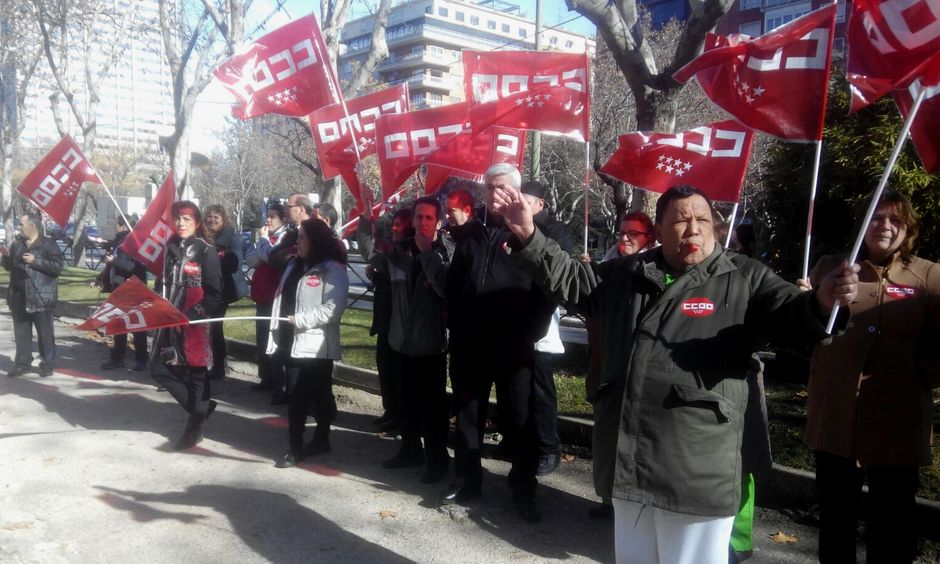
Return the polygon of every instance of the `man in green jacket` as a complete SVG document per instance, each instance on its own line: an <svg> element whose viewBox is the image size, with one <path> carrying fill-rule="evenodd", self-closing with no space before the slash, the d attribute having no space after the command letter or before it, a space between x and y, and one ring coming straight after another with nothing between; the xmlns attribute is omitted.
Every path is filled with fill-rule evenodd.
<svg viewBox="0 0 940 564"><path fill-rule="evenodd" d="M614 486L615 543L618 562L672 562L725 563L728 558L728 545L734 517L740 503L741 444L747 395L746 376L755 334L774 342L808 347L826 338L824 327L833 305L851 302L857 291L857 266L844 264L831 273L815 292L802 292L760 263L722 248L715 240L712 201L696 187L686 186L669 189L657 203L655 230L660 248L600 264L586 264L567 255L535 228L528 203L516 190L500 189L493 198L514 235L512 256L519 260L547 294L568 307L600 318L605 345L599 400L612 393L622 396L623 407L616 428L597 431L617 434ZM839 326L847 322L843 309Z"/></svg>

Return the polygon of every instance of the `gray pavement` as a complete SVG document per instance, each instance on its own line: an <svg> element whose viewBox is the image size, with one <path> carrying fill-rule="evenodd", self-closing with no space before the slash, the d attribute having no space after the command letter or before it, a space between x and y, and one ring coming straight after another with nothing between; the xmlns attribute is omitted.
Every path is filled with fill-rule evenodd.
<svg viewBox="0 0 940 564"><path fill-rule="evenodd" d="M219 406L208 425L206 440L190 452L176 453L168 448L184 426L185 416L168 395L157 391L146 373L98 370L106 355L106 344L94 335L80 334L61 321L56 324L60 368L48 379L31 374L18 378L0 378L0 562L116 562L539 562L543 561L612 562L612 522L590 520L585 515L594 502L589 461L575 458L541 481L540 496L545 520L534 526L521 521L514 512L505 478L509 464L487 459L484 498L469 508L439 508L435 500L446 483L426 487L418 482L419 470L385 471L379 464L398 450L394 439L377 434L370 421L380 412L379 398L358 390L336 387L341 412L332 434L333 453L300 468L276 469L271 461L286 449L285 410L268 406L266 395L248 391L255 366L233 360L231 377L213 386ZM754 562L814 562L815 530L775 511L759 509ZM5 306L0 317L0 374L11 369L14 349L11 324ZM779 531L800 539L791 544L775 544L769 536Z"/></svg>

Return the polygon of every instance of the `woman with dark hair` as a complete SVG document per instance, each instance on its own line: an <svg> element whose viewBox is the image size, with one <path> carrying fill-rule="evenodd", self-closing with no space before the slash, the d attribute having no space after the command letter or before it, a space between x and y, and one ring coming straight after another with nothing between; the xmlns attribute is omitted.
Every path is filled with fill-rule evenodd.
<svg viewBox="0 0 940 564"><path fill-rule="evenodd" d="M216 310L211 312L213 317L225 317L228 306L249 293L242 270L243 258L243 246L241 238L235 232L232 223L223 205L214 204L205 207L205 224L210 234L219 258L223 287L223 299ZM213 364L209 376L211 380L224 378L226 371L226 358L227 352L222 323L213 323L210 328L212 343Z"/></svg>
<svg viewBox="0 0 940 564"><path fill-rule="evenodd" d="M332 230L323 221L309 219L302 222L298 231L298 253L287 264L275 294L267 350L270 356L280 349L285 352L285 370L290 399L288 404L289 450L275 465L280 468L290 467L308 457L330 452L329 431L337 410L332 390L333 362L341 357L340 334L340 320L347 303L348 283L345 249L339 244ZM312 440L304 447L303 438L308 410L312 405L317 426ZM289 322L279 322L285 316Z"/></svg>
<svg viewBox="0 0 940 564"><path fill-rule="evenodd" d="M172 207L174 234L167 243L162 283L169 301L191 320L209 318L221 302L223 293L219 259L212 245L206 242L207 235L198 206L191 201L178 201ZM174 450L186 450L201 441L203 425L216 405L210 398L208 369L213 365L208 323L177 328L161 329L155 337L151 362L154 379L165 388L190 415L184 432L174 445Z"/></svg>
<svg viewBox="0 0 940 564"><path fill-rule="evenodd" d="M819 559L823 563L856 561L857 525L863 482L867 478L869 490L868 501L867 558L869 562L913 562L916 548L915 505L919 466L930 466L933 411L931 390L940 385L940 265L912 255L920 222L906 198L898 192L887 191L865 230L857 300L850 304L851 320L844 334L834 337L830 345L817 347L813 355L809 389L806 443L814 450L820 509ZM829 256L819 260L809 280L797 281L804 288L818 287L823 273L844 258Z"/></svg>

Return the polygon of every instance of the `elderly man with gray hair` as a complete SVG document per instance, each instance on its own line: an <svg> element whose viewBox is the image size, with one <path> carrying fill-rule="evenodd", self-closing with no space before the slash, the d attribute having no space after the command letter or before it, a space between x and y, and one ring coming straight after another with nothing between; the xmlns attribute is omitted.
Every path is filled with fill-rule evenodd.
<svg viewBox="0 0 940 564"><path fill-rule="evenodd" d="M507 242L511 234L500 215L494 212L493 193L498 188L519 190L522 176L513 165L497 164L487 169L485 196L487 214L485 223L468 222L468 231L459 239L447 275L448 325L450 330L451 378L457 410L457 441L455 451L456 480L443 494L442 503L465 503L481 496L482 482L481 449L491 387L496 383L501 384L508 393L510 420L499 424L508 428L514 438L509 482L520 517L529 522L538 522L541 516L535 501L536 475L539 454L530 404L534 363L535 342L546 334L555 307L517 261L510 260Z"/></svg>

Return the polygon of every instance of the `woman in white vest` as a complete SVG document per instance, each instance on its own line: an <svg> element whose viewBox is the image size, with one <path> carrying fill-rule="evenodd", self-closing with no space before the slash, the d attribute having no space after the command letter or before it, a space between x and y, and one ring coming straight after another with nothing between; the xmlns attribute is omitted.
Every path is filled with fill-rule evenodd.
<svg viewBox="0 0 940 564"><path fill-rule="evenodd" d="M347 303L348 285L345 250L325 223L315 218L303 222L298 230L298 253L287 265L276 290L266 353L272 355L280 348L289 353L285 367L289 396L288 418L289 451L275 464L280 468L290 467L308 457L330 452L329 431L337 410L332 390L332 376L333 362L341 357L340 320ZM303 439L308 409L313 406L317 426L312 440L305 447ZM289 322L281 322L278 318L286 318Z"/></svg>

